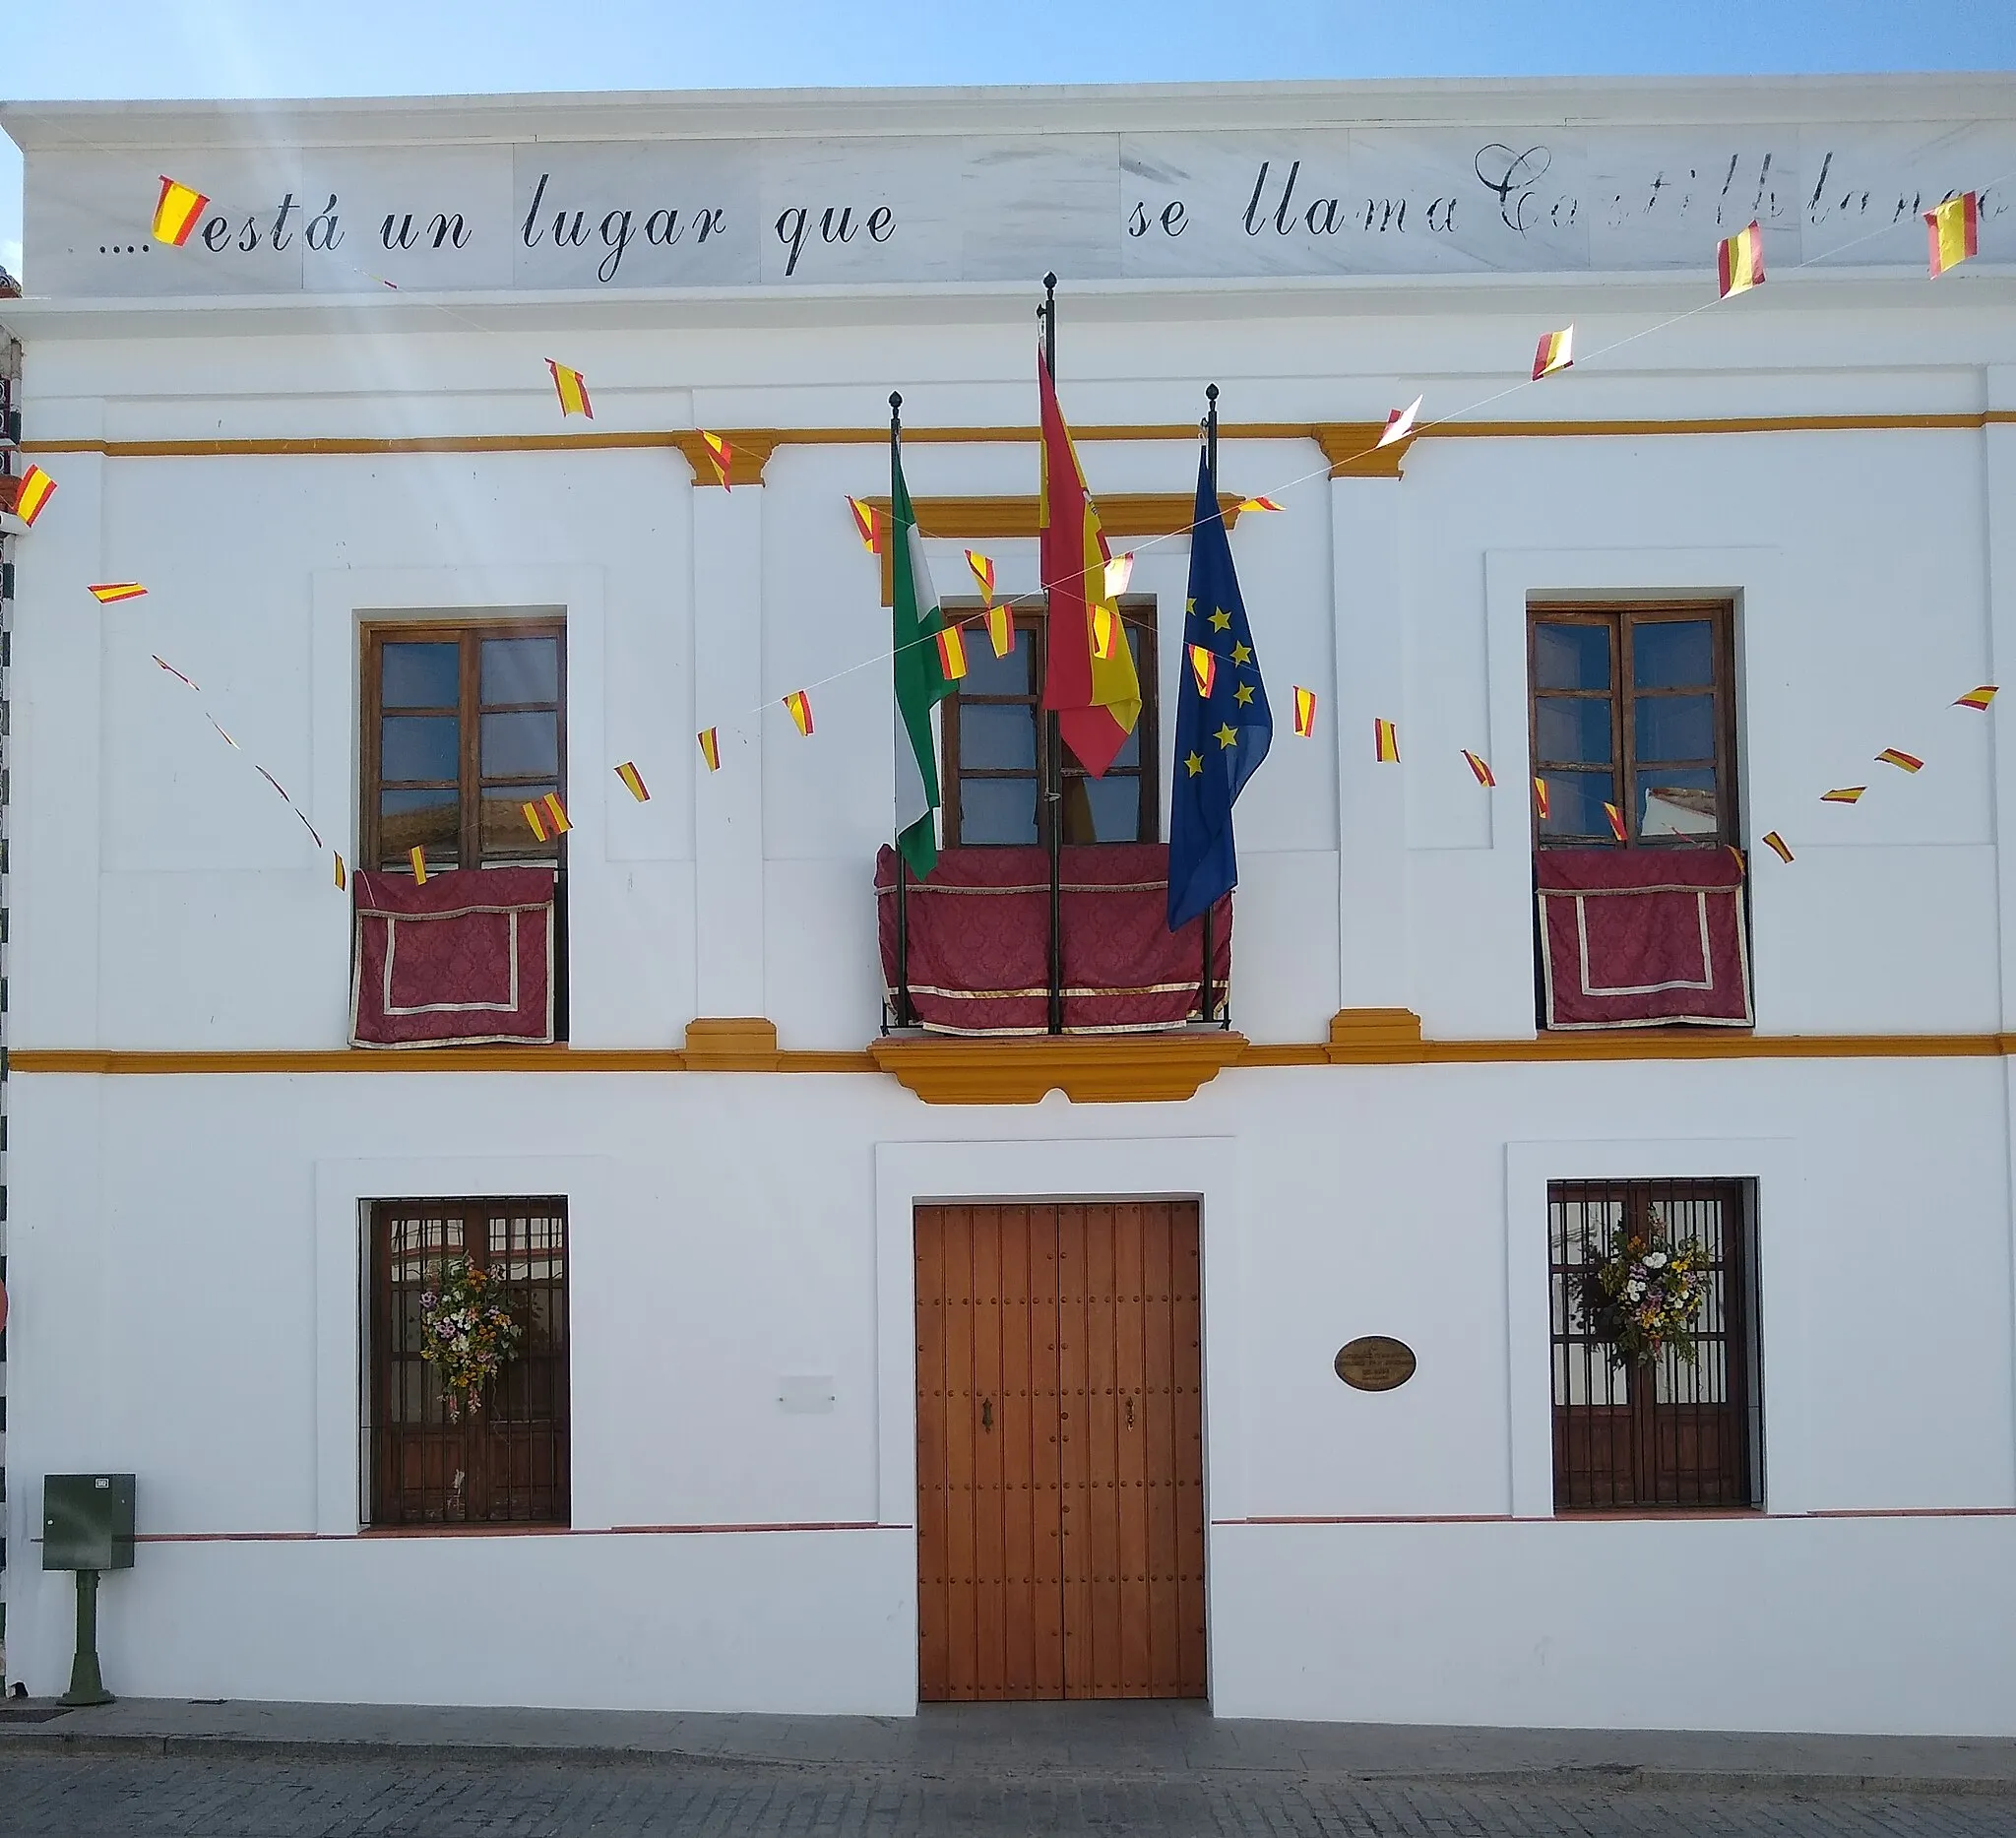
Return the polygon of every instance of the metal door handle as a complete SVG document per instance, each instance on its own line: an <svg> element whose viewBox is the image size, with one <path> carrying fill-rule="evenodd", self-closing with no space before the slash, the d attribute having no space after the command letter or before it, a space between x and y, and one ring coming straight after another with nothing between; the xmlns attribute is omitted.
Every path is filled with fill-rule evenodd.
<svg viewBox="0 0 2016 1838"><path fill-rule="evenodd" d="M991 1399L985 1399L982 1404L981 1417L981 1426L984 1430L990 1430L992 1424Z"/></svg>
<svg viewBox="0 0 2016 1838"><path fill-rule="evenodd" d="M1130 1395L1126 1401L1126 1427L1133 1428L1135 1422L1135 1401Z"/></svg>

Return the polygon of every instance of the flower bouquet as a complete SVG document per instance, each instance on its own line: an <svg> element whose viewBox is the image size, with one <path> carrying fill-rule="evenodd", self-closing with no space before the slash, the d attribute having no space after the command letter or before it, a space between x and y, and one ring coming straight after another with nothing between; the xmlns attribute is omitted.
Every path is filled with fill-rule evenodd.
<svg viewBox="0 0 2016 1838"><path fill-rule="evenodd" d="M420 1296L421 1358L438 1368L443 1381L448 1421L459 1424L465 1410L472 1414L481 1409L482 1391L515 1351L523 1331L510 1310L492 1295L489 1273L462 1255L435 1265Z"/></svg>
<svg viewBox="0 0 2016 1838"><path fill-rule="evenodd" d="M1650 1363L1668 1348L1690 1364L1696 1357L1695 1330L1705 1299L1708 1257L1697 1240L1689 1238L1672 1245L1662 1242L1656 1222L1652 1230L1637 1236L1620 1227L1604 1250L1591 1249L1577 1276L1577 1303L1593 1336L1609 1344L1611 1363L1621 1368Z"/></svg>

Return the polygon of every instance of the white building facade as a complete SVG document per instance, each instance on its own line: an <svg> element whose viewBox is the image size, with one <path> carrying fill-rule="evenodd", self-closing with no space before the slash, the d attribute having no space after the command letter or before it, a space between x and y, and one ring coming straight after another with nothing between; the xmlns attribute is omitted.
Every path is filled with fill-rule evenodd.
<svg viewBox="0 0 2016 1838"><path fill-rule="evenodd" d="M7 1671L46 1693L69 1677L71 1578L37 1568L41 1476L102 1467L138 1475L139 1553L99 1594L105 1680L124 1694L909 1714L925 1695L1207 1694L1220 1715L1517 1725L2016 1733L2016 1311L2008 1055L2016 1036L2016 753L1962 696L2016 668L2016 123L2003 82L1911 80L770 95L0 110L28 160L20 450L58 489L13 537L7 1150ZM933 574L949 601L981 549L1010 597L1037 590L1035 307L1058 274L1058 389L1153 647L1145 834L1165 841L1203 386L1220 385L1220 490L1242 501L1230 538L1277 726L1240 803L1230 1030L996 1040L886 1032L872 876L892 809L890 612L847 500L887 497L890 391ZM560 1042L382 1052L349 1046L354 900L331 862L399 871L409 837L486 852L496 779L564 796ZM1537 1007L1535 778L1625 824L1741 850L1752 1026L1559 1030ZM479 1483L434 1412L425 1453L394 1436L401 1252L438 1248L452 1200L538 1284L527 1432ZM1647 1217L1715 1238L1708 1352L1624 1399L1567 1304L1575 1230ZM945 1322L1064 1322L1058 1291L1002 1264L1003 1236L1111 1262L1076 1374ZM1931 282L1922 211L1978 192L1980 255ZM1414 1375L1387 1391L1339 1382L1339 1350L1368 1335L1406 1343ZM1716 245L1757 220L1767 285L1717 302ZM487 691L485 644L551 642L538 693ZM148 233L162 173L209 200L183 248ZM469 764L536 702L553 760ZM1536 339L1574 322L1575 367L1531 384ZM1654 654L1684 624L1713 665L1664 678ZM398 646L453 686L422 694L371 660ZM548 358L585 377L594 417L561 416ZM1422 396L1420 433L1376 450L1388 412ZM1092 1468L1046 1451L1091 1417ZM699 432L734 448L725 490ZM1098 1520L1078 1572L1071 1510Z"/></svg>

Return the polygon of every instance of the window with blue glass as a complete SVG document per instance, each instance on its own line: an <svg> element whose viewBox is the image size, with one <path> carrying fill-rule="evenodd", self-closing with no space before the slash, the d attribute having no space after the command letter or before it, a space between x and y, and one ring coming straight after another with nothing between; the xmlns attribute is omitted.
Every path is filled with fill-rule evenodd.
<svg viewBox="0 0 2016 1838"><path fill-rule="evenodd" d="M1065 844L1159 842L1155 603L1150 597L1131 597L1120 603L1123 630L1132 651L1143 697L1141 717L1109 770L1099 780L1088 776L1039 706L1044 666L1041 602L1017 602L1014 612L1014 649L996 658L976 604L946 605L947 617L964 620L968 674L941 708L944 841L947 847L1047 845L1053 810Z"/></svg>
<svg viewBox="0 0 2016 1838"><path fill-rule="evenodd" d="M1739 844L1732 651L1732 610L1725 602L1622 605L1537 605L1530 610L1531 759L1539 790L1533 803L1537 847L1715 847Z"/></svg>

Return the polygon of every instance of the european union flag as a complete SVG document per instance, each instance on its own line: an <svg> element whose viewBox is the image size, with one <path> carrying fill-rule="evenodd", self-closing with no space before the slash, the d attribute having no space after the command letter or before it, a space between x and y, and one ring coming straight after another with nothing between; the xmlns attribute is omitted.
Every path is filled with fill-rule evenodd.
<svg viewBox="0 0 2016 1838"><path fill-rule="evenodd" d="M1204 913L1237 883L1231 806L1271 746L1273 725L1207 453L1200 460L1174 743L1169 853L1168 923L1172 932Z"/></svg>

